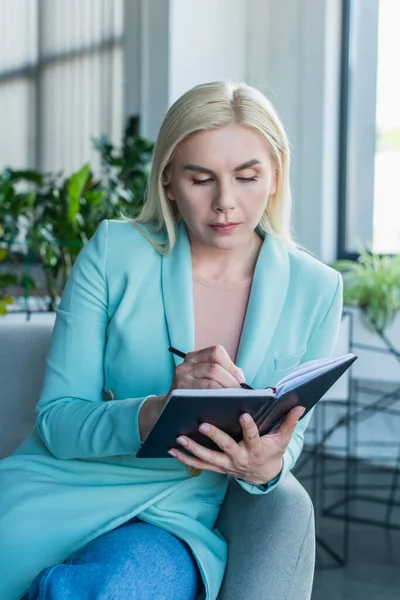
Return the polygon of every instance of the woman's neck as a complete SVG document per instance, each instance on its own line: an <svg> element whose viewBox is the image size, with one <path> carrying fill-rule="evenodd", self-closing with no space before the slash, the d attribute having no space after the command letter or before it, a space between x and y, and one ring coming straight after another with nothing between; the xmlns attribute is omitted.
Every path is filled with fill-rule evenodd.
<svg viewBox="0 0 400 600"><path fill-rule="evenodd" d="M229 250L222 250L215 248L204 246L191 242L193 274L200 276L205 279L217 283L229 283L243 280L253 275L263 240L255 233L251 243L247 244L245 248L241 246L237 248Z"/></svg>

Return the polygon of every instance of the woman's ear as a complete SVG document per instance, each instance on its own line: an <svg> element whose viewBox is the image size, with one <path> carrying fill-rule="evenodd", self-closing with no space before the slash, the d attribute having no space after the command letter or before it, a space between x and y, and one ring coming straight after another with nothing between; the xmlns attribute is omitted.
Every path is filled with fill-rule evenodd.
<svg viewBox="0 0 400 600"><path fill-rule="evenodd" d="M166 184L164 188L168 199L171 201L175 201L175 198L174 193L173 193L171 184Z"/></svg>
<svg viewBox="0 0 400 600"><path fill-rule="evenodd" d="M169 201L175 201L175 197L172 189L171 180L171 164L168 164L164 169L161 180L167 197Z"/></svg>

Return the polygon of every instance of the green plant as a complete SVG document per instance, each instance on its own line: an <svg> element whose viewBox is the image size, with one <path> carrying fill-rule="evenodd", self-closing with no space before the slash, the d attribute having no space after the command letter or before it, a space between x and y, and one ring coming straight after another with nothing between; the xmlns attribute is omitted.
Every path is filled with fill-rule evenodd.
<svg viewBox="0 0 400 600"><path fill-rule="evenodd" d="M7 314L7 307L13 303L13 299L7 292L7 288L17 283L17 279L14 275L7 273L0 273L0 316ZM0 263L6 259L7 255L7 250L0 248Z"/></svg>
<svg viewBox="0 0 400 600"><path fill-rule="evenodd" d="M126 133L121 150L117 151L104 135L94 142L101 156L101 178L94 178L88 163L67 178L60 175L35 171L18 171L7 168L0 175L0 222L4 224L2 241L10 250L9 256L15 261L21 252L29 262L40 262L44 273L49 300L48 310L55 310L60 292L64 286L76 257L82 247L91 237L102 220L121 217L136 217L144 200L153 145L140 137ZM25 284L34 289L36 283L29 278L25 278Z"/></svg>
<svg viewBox="0 0 400 600"><path fill-rule="evenodd" d="M154 144L136 135L132 135L126 130L122 146L119 150L114 147L105 135L93 140L95 147L99 152L101 157L102 182L110 204L121 216L136 217L141 210L145 196Z"/></svg>
<svg viewBox="0 0 400 600"><path fill-rule="evenodd" d="M40 262L45 275L48 293L50 297L49 310L55 310L59 288L63 286L68 276L75 258L81 247L92 235L103 212L99 208L106 195L104 191L97 189L97 184L91 182L90 166L86 165L65 180L61 180L60 176L32 171L14 171L8 168L0 175L0 207L4 216L4 232L3 241L8 243L11 257L16 261L16 253L28 255L29 261Z"/></svg>
<svg viewBox="0 0 400 600"><path fill-rule="evenodd" d="M337 261L333 266L343 274L344 288L344 304L359 306L366 319L367 325L382 335L389 324L392 322L400 309L400 256L383 256L373 253L361 251L357 261L343 260Z"/></svg>

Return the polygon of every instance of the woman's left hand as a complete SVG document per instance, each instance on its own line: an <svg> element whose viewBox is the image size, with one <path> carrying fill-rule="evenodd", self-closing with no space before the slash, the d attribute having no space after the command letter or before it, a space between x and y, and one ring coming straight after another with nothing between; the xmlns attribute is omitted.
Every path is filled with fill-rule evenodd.
<svg viewBox="0 0 400 600"><path fill-rule="evenodd" d="M208 449L185 436L181 436L176 440L195 456L190 456L174 448L168 452L185 465L199 469L212 471L227 474L255 485L261 485L275 478L280 472L282 468L282 457L290 441L295 428L305 409L298 406L290 411L279 427L272 433L260 437L257 426L251 416L241 415L240 422L243 433L243 440L238 443L230 436L215 426L203 423L198 429L211 439L220 447L223 452L215 451ZM203 430L204 424L209 430Z"/></svg>

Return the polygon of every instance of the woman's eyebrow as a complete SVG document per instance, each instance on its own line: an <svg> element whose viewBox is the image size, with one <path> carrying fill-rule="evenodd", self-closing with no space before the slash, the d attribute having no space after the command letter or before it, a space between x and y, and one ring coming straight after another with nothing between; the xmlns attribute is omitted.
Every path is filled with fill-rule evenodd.
<svg viewBox="0 0 400 600"><path fill-rule="evenodd" d="M188 170L196 172L200 172L210 174L215 176L215 173L210 169L198 165L190 164L186 164L188 165L184 165L183 169L186 170Z"/></svg>
<svg viewBox="0 0 400 600"><path fill-rule="evenodd" d="M234 168L234 172L240 171L251 167L256 165L261 164L261 161L257 159L252 159Z"/></svg>
<svg viewBox="0 0 400 600"><path fill-rule="evenodd" d="M215 174L212 170L202 166L193 164L188 164L183 167L184 170L188 170L200 173L205 173L210 174L215 176ZM257 159L252 159L234 168L233 171L236 172L246 169L261 163L261 161Z"/></svg>

